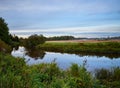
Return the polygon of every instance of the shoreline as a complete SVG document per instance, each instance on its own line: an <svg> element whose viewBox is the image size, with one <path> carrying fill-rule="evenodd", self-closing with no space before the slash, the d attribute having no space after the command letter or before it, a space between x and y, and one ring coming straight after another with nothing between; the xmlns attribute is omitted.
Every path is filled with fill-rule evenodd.
<svg viewBox="0 0 120 88"><path fill-rule="evenodd" d="M118 41L116 42L115 40L114 42L108 41L105 42L101 41L91 41L91 39L88 43L88 41L75 41L77 42L73 41L48 41L43 44L37 46L37 48L42 50L49 51L57 52L68 53L84 53L82 52L87 53L92 53L97 54L95 53L102 54L118 54L116 55L120 54L120 42Z"/></svg>
<svg viewBox="0 0 120 88"><path fill-rule="evenodd" d="M62 43L66 42L79 43L93 43L106 42L119 42L120 44L120 39L116 39L106 40L101 40L89 39L83 39L81 40L54 40L46 41L46 43L47 43L51 42L49 43L54 42L58 43L56 42L60 43L58 42Z"/></svg>

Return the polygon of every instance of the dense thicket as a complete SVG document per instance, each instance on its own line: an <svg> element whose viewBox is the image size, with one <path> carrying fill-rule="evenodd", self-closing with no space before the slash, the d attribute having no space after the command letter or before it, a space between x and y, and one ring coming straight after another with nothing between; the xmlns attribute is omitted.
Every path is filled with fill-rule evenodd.
<svg viewBox="0 0 120 88"><path fill-rule="evenodd" d="M29 39L26 39L25 43L25 47L30 49L34 49L37 45L42 44L45 42L46 38L42 35L38 35L34 34L36 35L31 35L31 36L27 38Z"/></svg>
<svg viewBox="0 0 120 88"><path fill-rule="evenodd" d="M19 38L18 37L14 35L14 36L9 33L9 29L7 24L3 18L1 16L0 21L0 39L6 43L7 44L13 47L17 46L18 44L19 46Z"/></svg>
<svg viewBox="0 0 120 88"><path fill-rule="evenodd" d="M4 41L6 43L10 44L9 29L8 27L7 24L4 19L0 17L0 39Z"/></svg>

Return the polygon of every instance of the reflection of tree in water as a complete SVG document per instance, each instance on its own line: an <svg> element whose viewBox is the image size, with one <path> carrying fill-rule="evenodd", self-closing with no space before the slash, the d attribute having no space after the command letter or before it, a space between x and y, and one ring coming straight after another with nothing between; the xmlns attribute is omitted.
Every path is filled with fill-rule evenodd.
<svg viewBox="0 0 120 88"><path fill-rule="evenodd" d="M103 57L103 56L107 57L111 59L115 58L119 58L120 56L120 54L114 54L116 53L111 54L107 53L90 53L86 52L88 53L84 52L79 53L75 54L78 55L81 57L82 56L87 56L85 55L90 56L94 56Z"/></svg>
<svg viewBox="0 0 120 88"><path fill-rule="evenodd" d="M45 54L46 53L42 50L38 50L34 49L30 50L27 49L27 54L31 57L36 59L41 58L39 59L43 59L43 58Z"/></svg>
<svg viewBox="0 0 120 88"><path fill-rule="evenodd" d="M19 49L19 46L15 46L14 49L17 50Z"/></svg>

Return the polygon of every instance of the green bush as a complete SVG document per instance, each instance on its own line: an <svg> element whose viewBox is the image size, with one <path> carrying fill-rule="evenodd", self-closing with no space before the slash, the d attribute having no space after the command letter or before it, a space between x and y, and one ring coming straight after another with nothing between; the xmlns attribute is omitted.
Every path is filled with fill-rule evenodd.
<svg viewBox="0 0 120 88"><path fill-rule="evenodd" d="M48 64L44 63L37 65L27 66L25 63L23 58L15 58L8 54L6 54L0 53L0 62L1 60L0 69L0 87L3 88L108 88L106 87L113 88L119 88L120 84L119 82L120 80L120 68L115 68L111 70L113 71L103 70L97 71L96 79L95 77L94 79L88 71L82 66L78 66L77 64L72 64L70 68L67 70L63 70L59 69L56 63L54 62Z"/></svg>
<svg viewBox="0 0 120 88"><path fill-rule="evenodd" d="M7 55L0 53L0 62L1 60L0 64L1 62L0 67L0 78L1 82L0 82L2 87L0 88L17 88L15 87L19 88L23 87L23 84L24 80L22 80L22 75L25 65L25 63L23 59L17 58L13 58L12 56L8 55Z"/></svg>
<svg viewBox="0 0 120 88"><path fill-rule="evenodd" d="M11 51L11 47L5 43L5 42L0 39L0 52L7 52L7 53Z"/></svg>
<svg viewBox="0 0 120 88"><path fill-rule="evenodd" d="M109 88L119 88L120 84L119 82L120 80L120 68L118 67L116 68L114 68L110 70L103 69L99 70L96 71L96 77L100 82L102 85L105 85Z"/></svg>
<svg viewBox="0 0 120 88"><path fill-rule="evenodd" d="M30 38L29 36L27 40L26 38L25 47L29 49L33 49L39 44L43 44L44 43L46 39L43 35L38 35L40 36L36 35L31 35Z"/></svg>

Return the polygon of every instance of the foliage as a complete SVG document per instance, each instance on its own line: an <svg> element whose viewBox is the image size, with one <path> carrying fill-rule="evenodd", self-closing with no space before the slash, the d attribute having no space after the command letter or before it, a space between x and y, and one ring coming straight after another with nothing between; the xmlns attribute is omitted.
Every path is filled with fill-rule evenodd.
<svg viewBox="0 0 120 88"><path fill-rule="evenodd" d="M38 44L43 44L45 41L45 37L43 35L39 35L39 36L35 34L36 35L31 35L30 38L29 36L27 40L26 38L26 42L25 47L30 49L34 49Z"/></svg>
<svg viewBox="0 0 120 88"><path fill-rule="evenodd" d="M22 76L20 76L24 73L23 72L25 65L25 63L23 59L17 58L13 58L12 56L4 54L5 53L0 53L0 62L1 60L0 64L1 62L0 67L0 80L1 86L0 84L1 88L22 88L24 83L23 84Z"/></svg>
<svg viewBox="0 0 120 88"><path fill-rule="evenodd" d="M76 39L72 36L54 36L56 37L50 37L46 39L48 40L71 40Z"/></svg>
<svg viewBox="0 0 120 88"><path fill-rule="evenodd" d="M19 38L16 36L14 35L13 37L10 33L9 35L9 29L6 22L5 21L1 16L0 21L0 39L6 43L7 44L11 46L11 47L15 47L19 45Z"/></svg>
<svg viewBox="0 0 120 88"><path fill-rule="evenodd" d="M100 75L103 70L99 71L96 71L99 73L96 73L96 78L93 78L89 72L82 66L78 66L77 64L72 64L70 68L67 70L63 70L59 69L56 63L54 62L48 64L46 63L39 64L37 65L27 66L25 63L23 58L15 58L8 54L2 53L0 53L0 62L1 60L0 69L0 87L3 88L119 88L120 84L119 85L120 77L120 68L114 68L111 73L112 75L113 76L108 75L108 76L105 75L104 77L104 73L109 73L109 71L102 72L103 77Z"/></svg>
<svg viewBox="0 0 120 88"><path fill-rule="evenodd" d="M97 70L95 76L98 80L99 78L100 83L107 86L109 88L119 88L120 84L119 81L120 83L120 68L118 67L116 68L112 68L111 70L103 69Z"/></svg>
<svg viewBox="0 0 120 88"><path fill-rule="evenodd" d="M13 35L10 34L11 44L12 47L16 47L19 46L20 42L19 38L17 37L19 36Z"/></svg>
<svg viewBox="0 0 120 88"><path fill-rule="evenodd" d="M79 54L79 53L94 54L92 55L97 54L98 56L104 54L105 54L110 57L112 58L112 55L120 56L120 43L118 42L107 42L93 43L80 43L74 42L76 43L72 42L74 43L70 42L47 42L39 46L38 47L38 48L43 50L57 52L71 53L75 53Z"/></svg>
<svg viewBox="0 0 120 88"><path fill-rule="evenodd" d="M86 85L88 88L92 88L93 84L92 82L92 78L89 72L87 72L87 71L84 67L80 66L79 66L76 64L72 64L72 66L70 68L70 74L73 78L74 79L75 79L76 84L77 88L80 88L78 87L82 88L86 88ZM89 83L89 84L88 85L88 83Z"/></svg>
<svg viewBox="0 0 120 88"><path fill-rule="evenodd" d="M5 21L1 16L0 18L0 39L4 41L6 43L10 44L10 40L11 41L9 37L9 29L6 22Z"/></svg>
<svg viewBox="0 0 120 88"><path fill-rule="evenodd" d="M7 52L7 53L11 51L11 47L5 43L5 42L0 39L0 52Z"/></svg>

